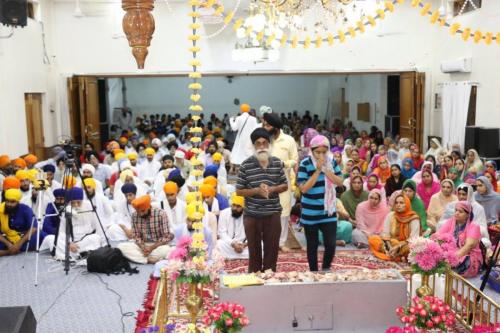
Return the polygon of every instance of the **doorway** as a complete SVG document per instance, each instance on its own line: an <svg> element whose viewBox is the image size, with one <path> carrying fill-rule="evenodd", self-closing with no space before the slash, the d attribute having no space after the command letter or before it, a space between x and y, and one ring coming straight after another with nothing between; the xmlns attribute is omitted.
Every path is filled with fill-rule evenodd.
<svg viewBox="0 0 500 333"><path fill-rule="evenodd" d="M36 155L40 159L45 159L44 140L43 120L42 113L42 93L25 93L25 105L26 123L28 142L28 147L29 153Z"/></svg>

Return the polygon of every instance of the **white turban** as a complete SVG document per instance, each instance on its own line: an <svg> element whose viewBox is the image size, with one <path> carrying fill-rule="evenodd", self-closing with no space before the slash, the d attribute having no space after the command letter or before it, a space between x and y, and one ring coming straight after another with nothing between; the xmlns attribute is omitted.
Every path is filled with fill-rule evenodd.
<svg viewBox="0 0 500 333"><path fill-rule="evenodd" d="M273 111L271 107L263 105L263 106L260 107L259 111L261 115L261 117L265 116L263 115L267 113L272 113L272 111Z"/></svg>
<svg viewBox="0 0 500 333"><path fill-rule="evenodd" d="M158 147L162 145L162 143L160 139L158 138L156 138L152 140L152 145L154 145L158 146Z"/></svg>
<svg viewBox="0 0 500 333"><path fill-rule="evenodd" d="M119 161L119 166L120 170L131 169L132 167L131 162L128 160L124 160L120 162Z"/></svg>
<svg viewBox="0 0 500 333"><path fill-rule="evenodd" d="M177 137L173 134L172 133L168 134L166 138L168 142L174 141L176 138Z"/></svg>
<svg viewBox="0 0 500 333"><path fill-rule="evenodd" d="M95 172L95 167L90 164L83 164L82 167L82 171L90 171L92 174L92 176Z"/></svg>
<svg viewBox="0 0 500 333"><path fill-rule="evenodd" d="M176 158L183 159L185 158L185 154L184 152L180 150L176 150L174 157Z"/></svg>

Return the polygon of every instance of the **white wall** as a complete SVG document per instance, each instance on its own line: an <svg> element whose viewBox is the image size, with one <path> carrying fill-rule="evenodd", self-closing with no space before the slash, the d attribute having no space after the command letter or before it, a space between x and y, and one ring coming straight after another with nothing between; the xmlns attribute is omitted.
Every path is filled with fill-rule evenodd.
<svg viewBox="0 0 500 333"><path fill-rule="evenodd" d="M138 72L128 44L125 38L114 38L118 30L116 13L122 15L118 2L96 4L97 0L82 3L82 10L87 16L79 18L73 16L74 2L67 2L42 0L41 6L48 9L49 13L41 17L45 20L49 58L53 61L51 66L43 65L40 28L36 23L24 29L17 29L13 38L0 41L0 116L2 117L0 151L15 154L25 153L27 149L25 127L23 93L37 91L48 93L44 116L47 143L65 130L63 91L61 75L87 73L144 73L188 71L189 44L186 38L189 19L186 15L189 7L183 2L170 2L174 12L169 12L164 2L157 2L154 14L156 21L156 30L146 63L146 71ZM368 28L366 33L352 40L348 37L345 44L306 50L285 48L278 63L250 64L235 63L231 59L231 51L235 41L233 29L229 28L216 38L200 41L202 51L200 55L204 71L310 70L349 71L395 71L415 69L427 73L424 135L440 133L439 113L432 110L433 94L439 90L437 84L442 81L467 79L480 82L478 97L477 124L500 127L500 95L497 90L500 85L500 47L463 42L459 36L451 37L448 30L429 23L427 17L423 18L407 1L374 28ZM465 15L459 19L467 26L497 33L500 1L483 1L483 7L480 11ZM473 73L469 75L442 75L439 70L439 64L442 59L452 59L466 55L473 56ZM49 114L49 106L55 106L57 112ZM440 0L432 0L433 7L438 8ZM216 27L208 27L207 32L213 32ZM189 91L181 91L188 99ZM16 138L12 144L6 140Z"/></svg>

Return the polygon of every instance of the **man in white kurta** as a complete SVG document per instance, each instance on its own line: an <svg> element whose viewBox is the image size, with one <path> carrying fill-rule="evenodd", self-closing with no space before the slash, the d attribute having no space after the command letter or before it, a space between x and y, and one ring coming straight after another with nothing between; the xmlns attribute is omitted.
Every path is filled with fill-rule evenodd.
<svg viewBox="0 0 500 333"><path fill-rule="evenodd" d="M147 159L140 166L138 170L139 176L140 179L145 182L148 186L152 186L158 172L161 167L161 163L157 160L155 160L155 151L151 148L147 148L145 151Z"/></svg>
<svg viewBox="0 0 500 333"><path fill-rule="evenodd" d="M249 256L242 214L243 216L244 197L233 196L231 200L231 207L221 211L218 224L218 234L219 238L217 242L217 248L222 257L226 259L248 259Z"/></svg>
<svg viewBox="0 0 500 333"><path fill-rule="evenodd" d="M280 193L280 203L282 207L281 220L280 249L285 252L289 250L286 246L286 242L288 237L289 222L290 218L292 203L292 194L290 181L293 168L298 164L298 150L296 142L291 136L286 134L282 131L283 123L279 115L271 112L272 113L264 113L263 118L263 128L271 134L271 155L277 157L283 162L283 167L288 183L288 190Z"/></svg>
<svg viewBox="0 0 500 333"><path fill-rule="evenodd" d="M108 198L104 196L104 194L97 192L96 187L96 181L92 178L86 178L83 182L86 188L88 195L86 194L85 196L87 200L91 200L92 203L95 208L101 222L106 230L111 224L111 218L114 212L111 203Z"/></svg>
<svg viewBox="0 0 500 333"><path fill-rule="evenodd" d="M238 132L236 136L235 140L231 154L231 163L235 165L239 165L253 154L253 147L250 139L250 135L254 129L258 127L257 119L249 114L250 106L246 104L242 104L240 108L242 113L239 116L230 118L230 125L232 130Z"/></svg>
<svg viewBox="0 0 500 333"><path fill-rule="evenodd" d="M100 225L94 212L92 212L92 206L87 200L83 200L84 196L83 189L75 187L70 190L69 197L72 203L66 209L67 212L71 212L72 232L70 236L70 242L69 246L70 256L77 260L83 252L94 250L104 245L104 239ZM55 255L56 259L65 259L66 229L66 215L62 214L57 241Z"/></svg>
<svg viewBox="0 0 500 333"><path fill-rule="evenodd" d="M177 226L185 223L186 219L186 203L178 198L179 191L178 186L175 182L169 181L164 184L163 190L165 194L166 199L153 204L153 206L159 208L163 210L167 213L168 221L170 225L171 230L175 230Z"/></svg>
<svg viewBox="0 0 500 333"><path fill-rule="evenodd" d="M121 186L121 192L125 196L115 200L115 211L112 218L113 223L107 230L108 237L113 241L122 241L132 239L133 236L132 231L131 220L132 214L136 211L131 202L136 198L137 190L136 184L128 183Z"/></svg>

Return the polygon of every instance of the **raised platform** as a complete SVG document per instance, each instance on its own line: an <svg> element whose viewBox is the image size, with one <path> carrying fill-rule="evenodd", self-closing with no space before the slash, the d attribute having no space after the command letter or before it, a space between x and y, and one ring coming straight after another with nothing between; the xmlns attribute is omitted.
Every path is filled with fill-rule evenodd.
<svg viewBox="0 0 500 333"><path fill-rule="evenodd" d="M407 302L407 282L398 272L394 271L398 278L390 280L318 282L282 283L273 283L260 286L250 286L230 289L224 286L220 287L220 301L236 302L245 306L247 315L251 320L251 325L245 328L245 332L251 333L282 332L333 332L337 333L350 332L365 333L384 332L388 327L400 324L394 310Z"/></svg>

